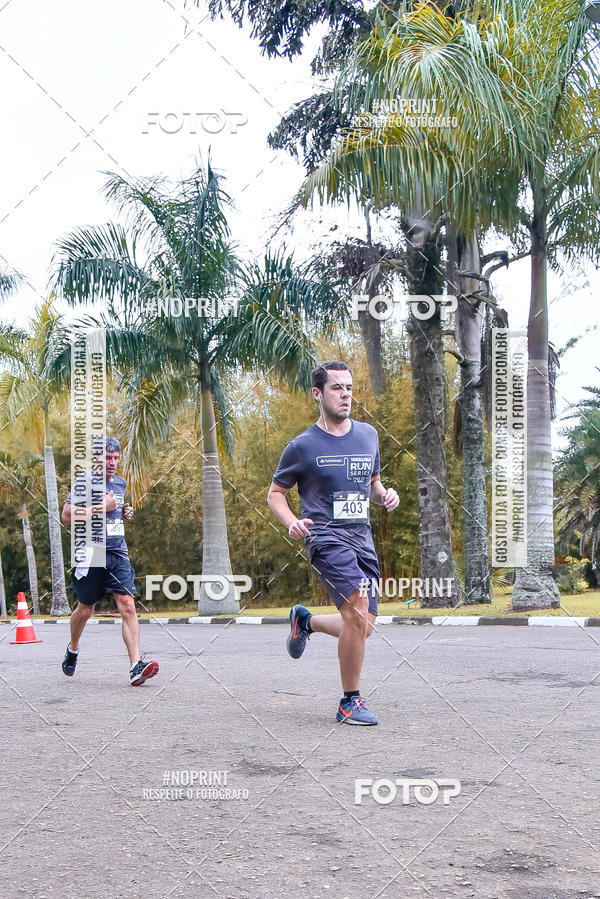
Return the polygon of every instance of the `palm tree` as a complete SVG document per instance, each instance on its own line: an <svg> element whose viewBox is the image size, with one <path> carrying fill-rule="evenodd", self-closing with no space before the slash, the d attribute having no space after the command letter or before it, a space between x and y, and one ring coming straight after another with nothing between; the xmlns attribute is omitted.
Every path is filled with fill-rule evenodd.
<svg viewBox="0 0 600 899"><path fill-rule="evenodd" d="M460 389L454 409L453 443L455 451L462 459L463 490L462 495L464 554L465 603L470 604L491 602L492 579L490 573L488 542L485 452L484 433L484 397L491 382L491 370L487 365L482 351L489 338L491 326L507 327L506 311L499 308L490 288L490 276L499 266L509 264L508 253L504 250L482 255L480 248L482 237L476 230L469 238L458 231L451 221L446 227L447 259L447 282L451 292L457 296L454 331L449 334L455 339L458 352L446 349L458 359L460 370ZM485 263L498 259L502 261L482 270Z"/></svg>
<svg viewBox="0 0 600 899"><path fill-rule="evenodd" d="M458 154L449 127L436 136L393 123L379 130L352 128L341 136L328 162L310 176L305 187L305 202L315 193L328 200L357 198L360 204L371 200L378 206L397 205L404 211L400 219L407 246L403 261L395 267L405 276L411 294L441 295L446 277L442 264L442 230L447 223L448 203L441 187L468 177L471 186L475 186L475 177ZM411 339L417 457L421 566L424 576L449 577L456 583L448 515L445 443L446 386L443 359L442 323L438 308L427 321L410 313L408 327ZM433 38L424 41L425 25L442 20L446 42L450 31L453 54L467 49L498 58L493 34L463 35L435 8L421 7L413 14L399 14L394 25L382 20L365 43L360 44L338 84L338 94L359 108L386 97L413 96L415 83L423 93L423 82L432 77L430 51ZM489 601L489 579L484 560L487 555L487 532L483 476L483 432L481 426L478 437L477 464L465 467L470 486L466 496L484 497L475 510L465 509L478 540L466 542L465 554L473 556L474 565L467 564L466 600ZM461 105L466 133L481 133L481 94L487 94L486 109L490 119L488 129L496 142L511 125L511 111L501 79L491 70L479 85L480 92ZM448 104L452 104L457 91L447 91ZM481 185L471 197L482 196ZM470 230L476 226L471 210ZM463 210L466 195L461 191Z"/></svg>
<svg viewBox="0 0 600 899"><path fill-rule="evenodd" d="M513 609L525 609L559 604L559 591L550 573L554 562L553 497L548 356L548 330L547 267L557 268L560 252L571 258L580 255L597 258L600 241L598 192L600 188L600 145L596 125L600 108L598 61L588 34L590 23L581 13L579 3L549 3L550 22L529 4L530 20L535 25L543 44L538 48L526 47L522 68L536 99L536 142L521 148L519 162L532 196L532 210L522 209L521 219L527 231L531 250L531 293L528 328L528 566L518 569L512 599Z"/></svg>
<svg viewBox="0 0 600 899"><path fill-rule="evenodd" d="M37 502L39 493L41 488L39 470L41 461L41 457L29 454L20 460L7 453L0 453L0 493L6 502L12 505L16 504L19 510L16 516L21 520L28 568L30 592L34 614L40 615L38 577L33 538L33 534L30 523L27 504L31 498Z"/></svg>
<svg viewBox="0 0 600 899"><path fill-rule="evenodd" d="M53 278L58 291L73 304L105 299L109 312L92 322L106 327L108 364L119 372L126 399L119 420L126 436L125 461L135 501L142 498L148 482L148 467L158 443L167 439L181 411L191 402L196 409L202 447L203 513L203 577L232 575L217 440L218 423L228 452L233 447L226 384L231 367L237 364L273 372L293 386L308 387L315 357L308 331L311 322L323 315L333 325L341 307L335 289L308 266L297 268L285 253L267 254L263 264L242 265L234 253L225 211L231 202L209 160L169 193L165 180L156 178L131 181L111 174L105 192L127 216L127 230L118 225L81 229L59 242ZM211 599L201 586L198 613L238 612L239 601L231 581L229 591L219 602ZM192 300L187 316L162 315L161 302ZM216 302L235 294L238 307L220 315ZM68 376L68 351L55 359L54 370ZM138 247L144 243L145 263L138 261Z"/></svg>
<svg viewBox="0 0 600 899"><path fill-rule="evenodd" d="M487 505L482 393L482 378L484 374L482 367L481 348L484 320L480 281L467 274L481 275L481 257L477 233L468 238L458 233L450 221L446 228L447 250L447 282L451 292L457 296L454 335L458 351L457 356L460 368L460 392L454 411L454 449L462 459L463 481L462 508L463 512L465 604L491 603L491 583L488 547Z"/></svg>
<svg viewBox="0 0 600 899"><path fill-rule="evenodd" d="M569 552L572 542L577 540L580 557L588 556L598 584L598 569L600 559L600 387L586 387L592 397L582 400L577 407L578 420L573 428L567 432L568 444L561 454L556 467L556 484L557 546L561 552Z"/></svg>
<svg viewBox="0 0 600 899"><path fill-rule="evenodd" d="M459 13L452 21L430 4L398 18L397 27L375 33L358 51L358 62L367 76L367 96L446 97L451 109L460 110L464 118L457 132L419 133L392 123L380 130L355 130L344 136L329 166L314 175L308 187L330 197L341 194L340 182L347 180L361 196L373 196L380 205L402 195L434 208L440 197L464 233L496 224L517 242L517 258L532 254L531 294L528 333L528 566L518 569L512 604L518 610L558 604L559 594L550 572L554 561L553 538L546 271L549 263L558 268L559 255L597 257L599 241L598 188L600 169L600 146L595 125L600 107L596 54L587 35L589 24L576 3L522 1L518 4L496 3L494 17L487 17L482 6Z"/></svg>
<svg viewBox="0 0 600 899"><path fill-rule="evenodd" d="M65 586L64 565L56 472L52 442L49 411L56 394L56 386L50 383L45 373L46 363L54 345L63 338L60 318L48 300L38 309L33 320L30 335L14 332L0 341L0 348L7 363L7 368L0 377L0 422L13 423L20 419L30 431L37 433L41 430L41 439L44 449L44 464L51 562L52 592L51 614L58 616L71 614Z"/></svg>

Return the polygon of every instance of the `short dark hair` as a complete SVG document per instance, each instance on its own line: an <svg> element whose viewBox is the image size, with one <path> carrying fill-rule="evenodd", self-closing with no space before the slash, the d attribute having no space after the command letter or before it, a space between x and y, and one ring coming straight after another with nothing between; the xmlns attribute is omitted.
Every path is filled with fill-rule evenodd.
<svg viewBox="0 0 600 899"><path fill-rule="evenodd" d="M104 450L108 452L121 452L120 442L114 436L108 436L104 437L100 436L95 438L93 442L92 453L96 455L102 453Z"/></svg>
<svg viewBox="0 0 600 899"><path fill-rule="evenodd" d="M323 391L326 382L328 378L328 370L344 370L351 371L345 362L335 360L331 360L318 364L313 370L311 374L311 384L312 388L317 388Z"/></svg>

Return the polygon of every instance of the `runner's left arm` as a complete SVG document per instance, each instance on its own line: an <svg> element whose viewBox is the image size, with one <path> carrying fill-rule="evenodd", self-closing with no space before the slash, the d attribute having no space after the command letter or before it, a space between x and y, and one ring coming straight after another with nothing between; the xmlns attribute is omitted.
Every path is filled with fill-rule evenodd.
<svg viewBox="0 0 600 899"><path fill-rule="evenodd" d="M399 497L396 491L392 488L385 488L382 483L378 474L371 477L371 498L375 503L383 505L389 512L397 507L399 503Z"/></svg>

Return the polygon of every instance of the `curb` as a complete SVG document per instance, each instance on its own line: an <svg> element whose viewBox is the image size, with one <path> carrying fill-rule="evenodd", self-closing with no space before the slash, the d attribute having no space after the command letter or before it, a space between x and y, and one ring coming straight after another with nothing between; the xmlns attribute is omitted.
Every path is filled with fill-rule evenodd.
<svg viewBox="0 0 600 899"><path fill-rule="evenodd" d="M552 616L508 617L463 616L377 616L376 625L402 625L459 626L491 626L580 627L600 627L600 617ZM192 617L139 619L139 624L154 625L186 625L190 624L201 625L233 624L244 625L289 624L289 617L219 616L190 616ZM112 618L90 618L87 625L111 625L120 623L120 617ZM36 625L44 624L53 625L69 623L69 616L56 619L32 619ZM16 624L16 619L0 619L0 624Z"/></svg>

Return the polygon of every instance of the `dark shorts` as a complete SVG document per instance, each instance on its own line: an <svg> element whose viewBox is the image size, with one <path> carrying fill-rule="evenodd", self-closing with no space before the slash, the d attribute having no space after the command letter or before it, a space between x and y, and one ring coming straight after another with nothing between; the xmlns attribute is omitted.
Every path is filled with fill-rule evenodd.
<svg viewBox="0 0 600 899"><path fill-rule="evenodd" d="M307 547L311 564L318 574L333 603L339 608L350 595L363 585L369 596L369 612L376 615L378 606L378 593L372 584L372 580L379 582L380 570L376 555L365 554L341 543L320 543Z"/></svg>
<svg viewBox="0 0 600 899"><path fill-rule="evenodd" d="M104 598L106 594L119 593L123 594L136 595L136 591L134 579L134 571L128 557L106 551L106 568L90 568L87 575L79 579L75 578L73 570L71 582L69 586L74 591L79 602L89 606L94 605Z"/></svg>

